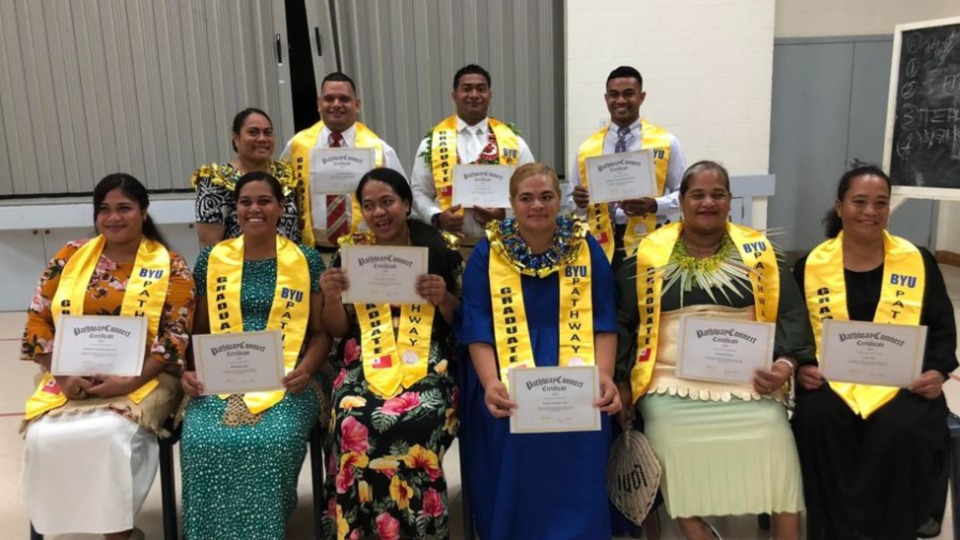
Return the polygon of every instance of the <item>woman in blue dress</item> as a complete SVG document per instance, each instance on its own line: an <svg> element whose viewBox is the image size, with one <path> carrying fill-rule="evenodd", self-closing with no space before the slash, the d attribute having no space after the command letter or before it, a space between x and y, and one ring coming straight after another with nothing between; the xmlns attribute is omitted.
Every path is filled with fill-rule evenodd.
<svg viewBox="0 0 960 540"><path fill-rule="evenodd" d="M461 343L469 346L470 355L463 394L462 452L466 452L464 477L480 537L485 540L525 538L558 540L610 538L605 474L610 436L609 416L622 408L613 379L617 324L612 270L600 245L587 232L584 223L560 215L560 188L555 172L536 162L517 168L510 181L511 204L516 217L487 225L486 237L474 249L463 280ZM595 365L599 368L600 398L593 404L604 412L601 431L536 434L510 434L509 417L516 407L505 384L509 369L558 366Z"/></svg>

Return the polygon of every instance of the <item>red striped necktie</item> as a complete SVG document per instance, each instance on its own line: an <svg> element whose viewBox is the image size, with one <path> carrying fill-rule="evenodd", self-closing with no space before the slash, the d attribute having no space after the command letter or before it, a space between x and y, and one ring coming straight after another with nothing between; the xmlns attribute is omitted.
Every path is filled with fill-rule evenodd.
<svg viewBox="0 0 960 540"><path fill-rule="evenodd" d="M347 206L347 196L339 194L328 194L326 197L327 221L326 226L328 240L336 247L340 237L349 233L349 225L346 212ZM339 148L343 146L344 136L339 132L331 132L329 148Z"/></svg>

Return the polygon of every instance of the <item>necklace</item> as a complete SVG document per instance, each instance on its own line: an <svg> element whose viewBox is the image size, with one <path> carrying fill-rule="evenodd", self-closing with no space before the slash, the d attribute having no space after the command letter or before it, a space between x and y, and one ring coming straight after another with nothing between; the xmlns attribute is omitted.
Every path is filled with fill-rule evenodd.
<svg viewBox="0 0 960 540"><path fill-rule="evenodd" d="M710 257L715 254L723 242L723 237L713 245L704 247L702 246L692 245L684 236L683 243L687 253L696 258Z"/></svg>

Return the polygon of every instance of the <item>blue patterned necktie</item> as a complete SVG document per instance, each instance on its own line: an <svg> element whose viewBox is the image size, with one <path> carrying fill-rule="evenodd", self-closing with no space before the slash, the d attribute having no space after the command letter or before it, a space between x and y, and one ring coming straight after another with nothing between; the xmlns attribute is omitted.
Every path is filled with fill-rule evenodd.
<svg viewBox="0 0 960 540"><path fill-rule="evenodd" d="M618 128L617 133L618 138L615 144L615 153L621 153L626 152L627 146L627 139L630 134L630 128L628 127L622 126ZM607 204L610 215L611 222L615 223L616 210L619 206L619 203L612 202Z"/></svg>
<svg viewBox="0 0 960 540"><path fill-rule="evenodd" d="M615 153L621 153L626 151L627 145L627 139L630 134L630 127L619 127L617 134L618 138L615 144Z"/></svg>

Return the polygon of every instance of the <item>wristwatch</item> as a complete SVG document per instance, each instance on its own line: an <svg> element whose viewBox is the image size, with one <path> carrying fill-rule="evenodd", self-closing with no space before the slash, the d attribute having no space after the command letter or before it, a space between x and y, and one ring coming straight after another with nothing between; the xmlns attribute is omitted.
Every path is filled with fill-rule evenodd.
<svg viewBox="0 0 960 540"><path fill-rule="evenodd" d="M435 227L439 229L441 228L440 223L440 217L441 213L438 212L433 214L430 219L431 224Z"/></svg>

